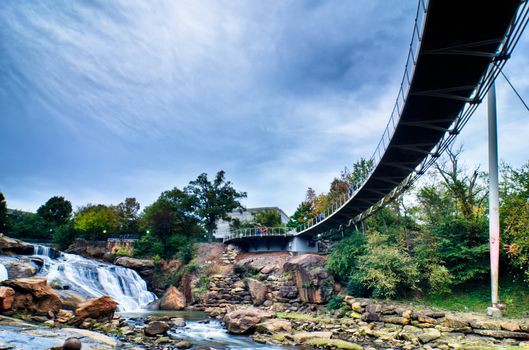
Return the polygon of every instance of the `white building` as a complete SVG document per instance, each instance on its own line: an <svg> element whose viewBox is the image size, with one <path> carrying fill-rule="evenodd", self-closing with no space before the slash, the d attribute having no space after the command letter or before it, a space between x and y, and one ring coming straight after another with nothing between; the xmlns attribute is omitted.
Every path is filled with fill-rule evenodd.
<svg viewBox="0 0 529 350"><path fill-rule="evenodd" d="M289 222L289 217L284 211L277 207L259 207L257 208L247 208L244 210L235 210L228 214L232 219L237 219L242 222L245 221L249 221L253 220L253 214L260 212L265 211L271 210L279 212L281 218L281 222L285 224ZM222 239L229 232L230 228L230 222L223 220L219 220L217 223L217 228L214 233L214 237L218 239Z"/></svg>

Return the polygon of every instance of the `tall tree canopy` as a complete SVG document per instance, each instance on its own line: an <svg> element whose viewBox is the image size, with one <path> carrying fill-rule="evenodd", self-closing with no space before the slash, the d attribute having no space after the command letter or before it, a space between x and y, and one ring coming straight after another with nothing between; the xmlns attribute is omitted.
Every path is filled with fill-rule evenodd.
<svg viewBox="0 0 529 350"><path fill-rule="evenodd" d="M176 234L185 235L196 232L196 227L198 220L194 213L194 208L196 205L196 199L185 192L175 187L172 190L164 191L156 201L145 209L142 219L142 226L147 230L151 231L157 236L162 239L166 239L171 236Z"/></svg>
<svg viewBox="0 0 529 350"><path fill-rule="evenodd" d="M122 203L118 204L116 208L119 218L119 230L120 234L134 234L138 233L139 229L139 215L140 205L135 198L130 197L125 199Z"/></svg>
<svg viewBox="0 0 529 350"><path fill-rule="evenodd" d="M145 209L141 220L141 224L144 230L144 234L135 246L135 253L139 256L154 256L156 255L167 258L172 258L176 255L185 262L192 259L193 243L201 238L204 232L194 211L197 202L196 198L177 188L173 188L172 190L164 191L156 201Z"/></svg>
<svg viewBox="0 0 529 350"><path fill-rule="evenodd" d="M74 223L74 228L85 235L94 240L100 238L105 238L109 235L117 232L119 225L119 219L116 207L103 205L102 204L96 205L89 204L89 205L79 209L75 216Z"/></svg>
<svg viewBox="0 0 529 350"><path fill-rule="evenodd" d="M503 178L502 185L502 199L500 209L500 216L502 225L503 243L508 259L512 271L516 271L523 276L525 280L529 282L529 162L519 169L513 169L512 167L504 165L502 171Z"/></svg>
<svg viewBox="0 0 529 350"><path fill-rule="evenodd" d="M345 167L341 174L341 180L346 181L354 188L358 188L367 178L371 172L374 168L374 163L371 159L367 160L363 158L353 164L352 171Z"/></svg>
<svg viewBox="0 0 529 350"><path fill-rule="evenodd" d="M208 237L208 241L212 242L214 230L217 228L217 221L221 219L230 221L229 213L233 210L239 208L243 208L239 200L247 196L246 192L239 192L233 187L231 182L226 180L224 171L220 170L216 175L212 183L208 178L206 172L200 175L185 188L185 192L196 199L195 213L200 219L203 226L207 231Z"/></svg>
<svg viewBox="0 0 529 350"><path fill-rule="evenodd" d="M49 199L45 204L38 208L37 213L40 216L49 224L57 225L66 223L69 220L72 213L72 206L70 201L66 200L61 196L54 196Z"/></svg>

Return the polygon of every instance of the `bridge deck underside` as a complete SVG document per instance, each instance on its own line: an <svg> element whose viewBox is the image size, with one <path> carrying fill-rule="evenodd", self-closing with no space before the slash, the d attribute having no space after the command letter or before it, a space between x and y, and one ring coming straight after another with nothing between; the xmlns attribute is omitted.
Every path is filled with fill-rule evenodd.
<svg viewBox="0 0 529 350"><path fill-rule="evenodd" d="M386 151L370 177L356 194L339 210L325 220L300 233L304 236L313 236L337 227L371 207L391 191L415 169L440 140L455 120L486 72L506 33L519 5L519 0L482 1L430 0L419 54L407 98L402 110L401 117Z"/></svg>

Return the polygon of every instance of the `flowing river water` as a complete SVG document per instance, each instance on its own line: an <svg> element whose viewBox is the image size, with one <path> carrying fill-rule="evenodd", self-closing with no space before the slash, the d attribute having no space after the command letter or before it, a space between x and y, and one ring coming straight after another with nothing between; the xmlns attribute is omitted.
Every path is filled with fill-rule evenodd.
<svg viewBox="0 0 529 350"><path fill-rule="evenodd" d="M182 327L173 327L169 332L168 336L173 339L190 341L194 346L209 347L220 350L247 350L254 349L271 350L288 349L287 347L273 346L256 343L250 337L230 335L221 322L210 318L203 312L176 312L148 311L144 310L145 306L156 299L155 295L148 291L146 283L134 270L95 260L85 258L77 255L57 252L43 245L35 245L35 251L31 259L39 268L37 275L47 276L49 284L68 290L86 298L92 298L108 295L119 303L119 313L126 318L132 327L143 327L147 317L180 317L186 319L186 325ZM54 346L61 345L66 335L63 331L56 331L42 327L24 327L13 324L0 324L0 347L6 343L14 349L42 349ZM8 271L4 265L0 263L0 281L8 278ZM122 344L118 348L127 349L126 339L121 339ZM97 348L86 344L88 349Z"/></svg>
<svg viewBox="0 0 529 350"><path fill-rule="evenodd" d="M135 270L99 261L85 258L75 254L61 253L56 256L49 247L35 245L35 257L42 259L43 265L38 274L48 276L48 282L54 286L60 286L86 298L96 298L104 295L108 295L118 302L118 310L124 312L144 309L146 305L156 299L155 294L148 291L146 283Z"/></svg>
<svg viewBox="0 0 529 350"><path fill-rule="evenodd" d="M162 317L166 316L184 318L187 324L184 327L172 328L168 334L171 338L188 341L196 347L210 347L219 350L249 350L253 349L270 350L295 349L291 347L277 346L266 345L254 342L250 337L233 335L229 334L221 322L215 319L212 319L203 312L189 311L174 311L170 312L164 311L153 311L149 312L142 312L122 313L123 316L129 319L132 324L135 323L141 325L146 317Z"/></svg>

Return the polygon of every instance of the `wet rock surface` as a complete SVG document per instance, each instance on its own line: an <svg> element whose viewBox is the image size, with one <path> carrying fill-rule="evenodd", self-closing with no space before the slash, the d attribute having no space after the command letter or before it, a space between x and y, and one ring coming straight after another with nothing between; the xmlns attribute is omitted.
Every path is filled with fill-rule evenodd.
<svg viewBox="0 0 529 350"><path fill-rule="evenodd" d="M7 270L10 279L26 278L34 276L37 272L36 266L28 260L15 260L9 261L3 263Z"/></svg>
<svg viewBox="0 0 529 350"><path fill-rule="evenodd" d="M34 249L33 245L22 241L8 237L0 233L0 251L2 254L9 255L19 254L22 255L29 255L33 254Z"/></svg>
<svg viewBox="0 0 529 350"><path fill-rule="evenodd" d="M118 257L114 262L114 264L125 267L130 268L136 271L144 278L150 281L152 279L154 272L154 264L153 260L147 259L139 259L128 257Z"/></svg>
<svg viewBox="0 0 529 350"><path fill-rule="evenodd" d="M0 287L0 311L10 310L12 306L14 301L14 297L15 293L13 289L9 287Z"/></svg>
<svg viewBox="0 0 529 350"><path fill-rule="evenodd" d="M44 277L33 277L11 280L7 280L0 283L0 286L8 287L13 289L15 293L13 302L11 308L15 311L19 310L38 315L46 315L50 312L57 313L61 308L62 302L59 296L47 283L47 279Z"/></svg>
<svg viewBox="0 0 529 350"><path fill-rule="evenodd" d="M152 321L154 322L150 322L145 328L144 331L145 335L150 336L155 336L161 334L166 334L169 329L169 327L167 323L163 321Z"/></svg>
<svg viewBox="0 0 529 350"><path fill-rule="evenodd" d="M115 311L117 309L118 303L108 296L104 296L99 298L89 300L79 305L79 307L75 310L75 314L76 318L83 319L89 318L96 319L112 319Z"/></svg>
<svg viewBox="0 0 529 350"><path fill-rule="evenodd" d="M114 338L95 332L70 328L65 328L59 329L39 326L11 318L0 316L0 349L10 349L39 350L52 348L54 347L61 348L65 340L70 337L82 338L82 349L91 349L108 350L115 349L119 343Z"/></svg>

